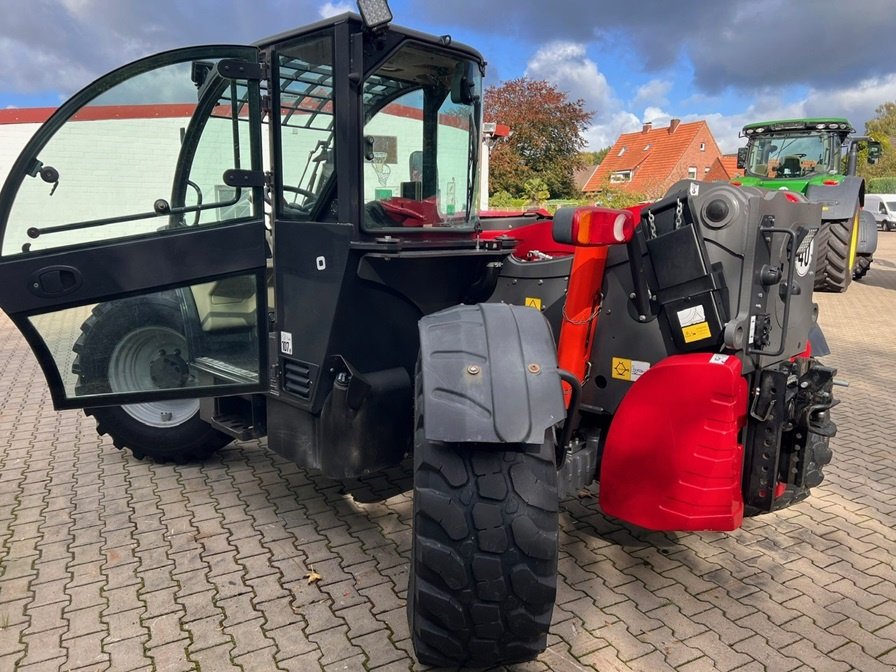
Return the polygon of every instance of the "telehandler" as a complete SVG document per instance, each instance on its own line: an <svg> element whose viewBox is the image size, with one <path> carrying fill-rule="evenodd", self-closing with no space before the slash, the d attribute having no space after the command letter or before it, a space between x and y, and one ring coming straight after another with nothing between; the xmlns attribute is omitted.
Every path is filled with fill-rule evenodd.
<svg viewBox="0 0 896 672"><path fill-rule="evenodd" d="M360 14L345 14L246 46L203 46L169 51L123 66L85 88L60 107L24 148L0 192L0 304L27 340L44 370L56 409L84 408L116 445L142 457L179 462L203 458L232 440L266 437L270 450L334 479L356 477L394 465L413 453L414 515L407 611L416 653L426 663L482 666L533 659L545 648L556 592L559 502L599 479L600 504L608 515L654 530L734 530L749 516L777 510L806 498L831 456L834 371L815 359L827 352L812 299L814 250L822 209L801 195L719 183L679 182L657 203L629 210L562 209L525 248L517 237L483 234L477 212L484 59L464 44L394 26L386 3L363 0Z"/></svg>

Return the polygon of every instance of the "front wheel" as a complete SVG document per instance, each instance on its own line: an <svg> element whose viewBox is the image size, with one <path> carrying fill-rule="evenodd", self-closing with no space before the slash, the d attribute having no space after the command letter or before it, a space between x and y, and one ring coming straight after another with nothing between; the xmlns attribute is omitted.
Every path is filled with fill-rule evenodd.
<svg viewBox="0 0 896 672"><path fill-rule="evenodd" d="M180 305L174 298L153 296L107 302L97 305L82 327L82 332L73 349L76 354L72 369L78 376L76 395L84 395L174 388L189 385L190 373L185 360L188 347L182 332ZM203 459L231 441L230 437L214 429L199 417L199 400L187 399L90 408L84 411L96 419L98 434L108 434L119 449L129 448L138 459L148 457L161 462L183 462Z"/></svg>
<svg viewBox="0 0 896 672"><path fill-rule="evenodd" d="M498 446L483 444L449 444L425 441L418 399L414 465L414 510L412 556L408 592L408 618L416 655L421 662L436 665L489 666L535 659L545 648L556 595L558 543L558 501L553 439L541 445Z"/></svg>
<svg viewBox="0 0 896 672"><path fill-rule="evenodd" d="M823 222L815 239L816 256L814 289L817 291L842 292L846 291L852 279L852 273L858 240L858 210L854 218Z"/></svg>
<svg viewBox="0 0 896 672"><path fill-rule="evenodd" d="M859 280L865 276L870 268L872 261L873 260L867 257L861 256L856 258L856 263L853 272L853 280Z"/></svg>

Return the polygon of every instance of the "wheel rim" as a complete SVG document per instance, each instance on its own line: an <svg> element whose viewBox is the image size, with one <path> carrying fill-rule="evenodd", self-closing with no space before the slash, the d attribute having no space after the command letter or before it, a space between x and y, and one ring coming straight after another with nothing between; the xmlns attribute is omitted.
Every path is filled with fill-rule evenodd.
<svg viewBox="0 0 896 672"><path fill-rule="evenodd" d="M151 379L150 370L151 364L161 350L168 352L187 352L186 338L173 329L157 326L138 328L126 335L116 346L111 355L109 365L109 384L113 392L130 392L162 389ZM199 409L199 399L171 400L124 405L120 407L133 418L145 425L161 428L181 425L195 416Z"/></svg>
<svg viewBox="0 0 896 672"><path fill-rule="evenodd" d="M853 224L850 241L847 270L853 270L856 259L860 223L859 210L856 210L853 220Z"/></svg>

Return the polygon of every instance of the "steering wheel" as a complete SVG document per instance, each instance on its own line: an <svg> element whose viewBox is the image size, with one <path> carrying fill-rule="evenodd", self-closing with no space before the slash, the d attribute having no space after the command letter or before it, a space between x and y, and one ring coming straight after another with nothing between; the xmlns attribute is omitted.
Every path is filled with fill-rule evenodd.
<svg viewBox="0 0 896 672"><path fill-rule="evenodd" d="M306 213L310 212L318 196L317 194L309 190L299 187L284 185L282 187L283 192L288 192L297 194L305 197L306 201L302 204L290 203L284 203L285 206Z"/></svg>

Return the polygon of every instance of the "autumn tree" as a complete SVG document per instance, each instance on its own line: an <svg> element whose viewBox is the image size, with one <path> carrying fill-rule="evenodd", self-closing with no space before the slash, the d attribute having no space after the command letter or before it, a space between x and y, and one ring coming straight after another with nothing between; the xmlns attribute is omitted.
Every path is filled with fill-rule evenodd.
<svg viewBox="0 0 896 672"><path fill-rule="evenodd" d="M547 82L523 77L487 88L484 99L484 115L486 121L504 124L510 127L512 134L508 140L495 146L491 154L489 179L491 192L505 191L516 196L527 195L526 183L534 179L542 180L552 198L565 198L575 196L574 170L582 164L580 152L586 144L582 134L593 115L584 110L584 100L570 101L566 94Z"/></svg>

